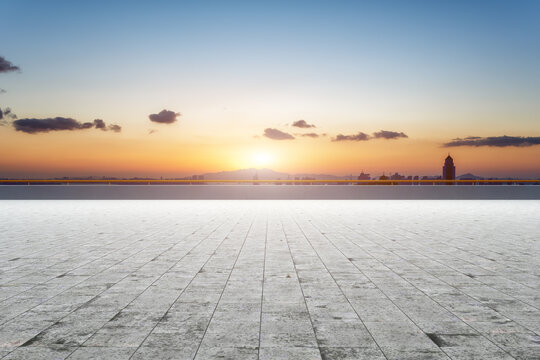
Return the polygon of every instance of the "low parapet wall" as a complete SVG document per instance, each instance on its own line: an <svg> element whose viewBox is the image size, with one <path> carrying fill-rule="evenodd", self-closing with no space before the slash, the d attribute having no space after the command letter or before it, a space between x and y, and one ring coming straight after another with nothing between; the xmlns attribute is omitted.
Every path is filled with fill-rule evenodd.
<svg viewBox="0 0 540 360"><path fill-rule="evenodd" d="M464 185L412 186L400 185L386 186L323 185L166 185L12 185L0 185L0 200L33 200L44 199L51 200L58 199L89 200L94 199L105 200L109 199L114 200L124 199L128 200L153 199L157 200L200 199L236 199L240 200L251 199L349 199L353 200L368 199L498 199L540 199L540 186L532 185L517 186L507 185L495 185L473 186Z"/></svg>

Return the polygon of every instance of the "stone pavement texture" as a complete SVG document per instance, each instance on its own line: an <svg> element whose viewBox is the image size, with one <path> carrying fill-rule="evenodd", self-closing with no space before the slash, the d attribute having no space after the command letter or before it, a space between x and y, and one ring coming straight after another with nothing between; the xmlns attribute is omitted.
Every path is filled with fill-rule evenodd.
<svg viewBox="0 0 540 360"><path fill-rule="evenodd" d="M0 359L404 359L540 359L540 201L214 201L0 201Z"/></svg>

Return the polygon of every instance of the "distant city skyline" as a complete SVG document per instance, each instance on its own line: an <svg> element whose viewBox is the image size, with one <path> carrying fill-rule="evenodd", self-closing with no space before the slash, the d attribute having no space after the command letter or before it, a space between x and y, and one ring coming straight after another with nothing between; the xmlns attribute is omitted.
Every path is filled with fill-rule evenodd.
<svg viewBox="0 0 540 360"><path fill-rule="evenodd" d="M459 162L459 173L478 173L485 177L539 178L540 172L540 2L532 0L435 2L426 0L369 2L331 1L293 1L253 2L247 1L169 2L95 1L91 2L7 0L0 2L0 13L7 14L0 23L2 38L0 66L0 177L115 176L177 177L246 168L272 168L282 172L343 174L376 173L440 174L440 160L449 150ZM30 23L21 27L20 19Z"/></svg>
<svg viewBox="0 0 540 360"><path fill-rule="evenodd" d="M169 177L133 176L129 177L97 175L75 176L56 176L47 178L43 177L40 179L82 179L80 180L123 179L174 180L191 180L195 181L212 180L270 180L274 181L301 180L349 180L353 182L359 180L461 180L498 179L524 179L526 178L516 176L494 177L482 176L477 173L457 173L453 158L449 154L445 159L442 168L442 173L438 174L417 174L393 172L369 173L363 171L347 174L302 173L296 172L288 173L276 171L268 168L250 168L190 175L177 177ZM16 177L4 177L0 176L0 179L19 179ZM528 178L532 180L540 179L540 176L536 178ZM29 180L36 177L28 177Z"/></svg>

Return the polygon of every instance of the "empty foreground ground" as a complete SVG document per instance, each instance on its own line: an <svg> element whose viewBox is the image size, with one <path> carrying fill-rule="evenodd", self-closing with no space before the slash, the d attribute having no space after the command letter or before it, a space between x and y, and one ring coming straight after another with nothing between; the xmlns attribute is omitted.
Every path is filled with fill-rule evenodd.
<svg viewBox="0 0 540 360"><path fill-rule="evenodd" d="M192 201L0 201L0 358L7 359L194 359L540 359L540 201Z"/></svg>

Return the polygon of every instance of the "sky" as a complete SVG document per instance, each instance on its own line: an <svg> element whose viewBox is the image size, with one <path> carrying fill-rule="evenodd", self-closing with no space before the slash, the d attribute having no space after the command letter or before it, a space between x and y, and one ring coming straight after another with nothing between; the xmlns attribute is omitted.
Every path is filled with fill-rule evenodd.
<svg viewBox="0 0 540 360"><path fill-rule="evenodd" d="M0 4L0 111L0 177L109 176L149 176L178 177L201 173L254 167L292 173L358 174L362 171L377 175L397 172L408 175L440 175L445 156L449 154L455 159L457 174L471 173L489 177L540 177L540 2L535 0L445 1L233 1L45 1L3 0Z"/></svg>

